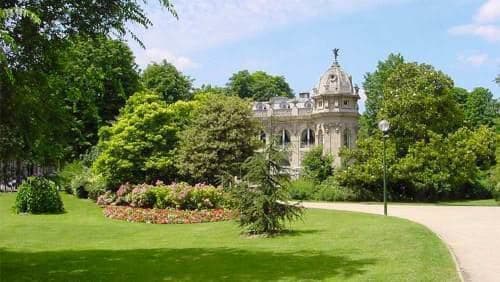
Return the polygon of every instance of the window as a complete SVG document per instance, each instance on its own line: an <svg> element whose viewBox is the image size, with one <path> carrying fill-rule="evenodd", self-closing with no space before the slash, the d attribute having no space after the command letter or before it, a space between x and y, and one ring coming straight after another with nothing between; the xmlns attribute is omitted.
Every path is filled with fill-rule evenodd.
<svg viewBox="0 0 500 282"><path fill-rule="evenodd" d="M343 132L343 145L348 148L352 147L351 146L351 141L352 143L351 137L351 133L350 129L346 128Z"/></svg>
<svg viewBox="0 0 500 282"><path fill-rule="evenodd" d="M308 147L312 145L314 145L315 138L314 137L314 132L313 130L308 128L308 129L303 130L301 136L301 147Z"/></svg>
<svg viewBox="0 0 500 282"><path fill-rule="evenodd" d="M309 102L306 102L305 104L305 108L311 108L312 106L313 105Z"/></svg>
<svg viewBox="0 0 500 282"><path fill-rule="evenodd" d="M258 103L256 107L258 111L259 110L264 110L265 108L263 104L262 103Z"/></svg>
<svg viewBox="0 0 500 282"><path fill-rule="evenodd" d="M284 129L280 131L280 135L278 140L278 144L283 146L287 146L290 142L290 135L288 131Z"/></svg>
<svg viewBox="0 0 500 282"><path fill-rule="evenodd" d="M280 109L285 109L290 108L290 107L287 102L281 102L280 105Z"/></svg>
<svg viewBox="0 0 500 282"><path fill-rule="evenodd" d="M343 101L344 105L348 105L349 104L349 100L345 100Z"/></svg>
<svg viewBox="0 0 500 282"><path fill-rule="evenodd" d="M318 101L318 107L321 108L323 107L323 101L319 100L321 101Z"/></svg>
<svg viewBox="0 0 500 282"><path fill-rule="evenodd" d="M266 133L263 131L261 131L260 136L260 138L259 138L261 142L266 143Z"/></svg>

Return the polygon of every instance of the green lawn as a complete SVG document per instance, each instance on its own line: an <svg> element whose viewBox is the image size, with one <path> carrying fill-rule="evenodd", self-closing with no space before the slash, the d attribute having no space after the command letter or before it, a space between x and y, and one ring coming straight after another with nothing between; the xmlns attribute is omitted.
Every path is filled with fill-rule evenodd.
<svg viewBox="0 0 500 282"><path fill-rule="evenodd" d="M439 202L438 205L442 205L461 206L499 206L500 204L500 203L496 201L493 199L484 199L480 200L469 200L455 201Z"/></svg>
<svg viewBox="0 0 500 282"><path fill-rule="evenodd" d="M186 225L153 225L110 220L103 217L100 208L89 201L80 200L64 195L63 199L67 212L59 215L16 215L11 212L15 194L0 194L0 281L246 281L282 280L287 281L307 280L356 281L458 281L453 261L445 245L432 233L420 225L401 219L356 213L314 210L307 211L303 221L292 225L294 232L274 238L250 238L240 235L236 222L227 222Z"/></svg>

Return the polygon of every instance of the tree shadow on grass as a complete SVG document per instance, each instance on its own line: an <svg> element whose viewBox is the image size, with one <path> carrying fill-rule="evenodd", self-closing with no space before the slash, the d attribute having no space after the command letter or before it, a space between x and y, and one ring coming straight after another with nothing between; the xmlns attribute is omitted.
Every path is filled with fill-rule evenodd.
<svg viewBox="0 0 500 282"><path fill-rule="evenodd" d="M329 255L322 253L294 252L280 253L269 251L252 251L229 248L190 248L186 249L147 249L125 250L100 250L37 252L33 253L0 250L0 271L3 281L160 281L164 280L171 281L265 281L282 279L287 280L311 280L334 279L341 280L362 275L366 272L366 268L376 263L376 259L352 259L346 256Z"/></svg>

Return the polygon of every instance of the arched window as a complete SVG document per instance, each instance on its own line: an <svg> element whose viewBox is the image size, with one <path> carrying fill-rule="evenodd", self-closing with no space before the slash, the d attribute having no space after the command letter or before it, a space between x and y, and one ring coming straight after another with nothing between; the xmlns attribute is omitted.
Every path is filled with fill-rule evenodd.
<svg viewBox="0 0 500 282"><path fill-rule="evenodd" d="M314 136L314 132L313 130L308 128L308 129L303 130L301 136L301 147L308 147L312 145L314 145L314 140L315 140Z"/></svg>
<svg viewBox="0 0 500 282"><path fill-rule="evenodd" d="M351 130L347 128L345 128L343 134L343 145L346 147L350 148L351 146L351 141L352 143L351 137Z"/></svg>
<svg viewBox="0 0 500 282"><path fill-rule="evenodd" d="M323 133L321 129L318 131L318 137L317 144L319 145L323 145Z"/></svg>
<svg viewBox="0 0 500 282"><path fill-rule="evenodd" d="M287 102L281 102L280 105L280 109L285 109L290 108L290 107Z"/></svg>
<svg viewBox="0 0 500 282"><path fill-rule="evenodd" d="M262 103L258 103L256 106L257 110L261 110L265 109L263 104Z"/></svg>
<svg viewBox="0 0 500 282"><path fill-rule="evenodd" d="M312 107L312 103L308 102L305 103L305 108L311 108Z"/></svg>
<svg viewBox="0 0 500 282"><path fill-rule="evenodd" d="M261 142L266 143L266 133L263 131L261 131L260 136L259 138Z"/></svg>
<svg viewBox="0 0 500 282"><path fill-rule="evenodd" d="M288 131L284 129L283 128L280 132L280 136L278 138L278 144L283 146L287 146L290 142L290 135Z"/></svg>

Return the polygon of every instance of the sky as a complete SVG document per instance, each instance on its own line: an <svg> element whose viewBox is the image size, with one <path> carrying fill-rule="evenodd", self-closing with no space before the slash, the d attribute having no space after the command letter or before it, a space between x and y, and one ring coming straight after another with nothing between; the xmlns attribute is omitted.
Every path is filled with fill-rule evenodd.
<svg viewBox="0 0 500 282"><path fill-rule="evenodd" d="M385 59L391 53L400 53L406 60L430 64L447 74L455 81L455 85L471 90L476 87L485 87L490 89L495 97L500 97L500 88L493 80L500 72L500 0L291 0L171 0L178 14L178 20L153 1L144 8L153 25L147 29L131 25L132 31L142 40L146 47L142 48L132 40L128 40L141 69L150 63L166 59L187 75L194 79L194 86L205 84L224 86L233 73L245 69L252 71L261 70L271 74L284 76L295 93L311 90L318 82L320 77L333 61L332 48L340 48L339 64L353 77L353 82L361 86L366 73L374 71L378 62Z"/></svg>

